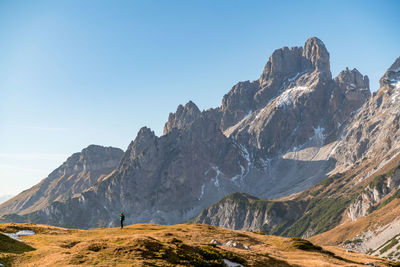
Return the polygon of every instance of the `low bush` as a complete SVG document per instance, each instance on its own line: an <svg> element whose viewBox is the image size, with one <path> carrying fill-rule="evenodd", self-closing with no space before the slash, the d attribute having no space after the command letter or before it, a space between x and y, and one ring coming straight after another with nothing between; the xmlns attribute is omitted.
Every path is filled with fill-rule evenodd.
<svg viewBox="0 0 400 267"><path fill-rule="evenodd" d="M310 241L296 237L292 237L292 246L297 249L305 250L310 251L322 251L322 248L311 243Z"/></svg>

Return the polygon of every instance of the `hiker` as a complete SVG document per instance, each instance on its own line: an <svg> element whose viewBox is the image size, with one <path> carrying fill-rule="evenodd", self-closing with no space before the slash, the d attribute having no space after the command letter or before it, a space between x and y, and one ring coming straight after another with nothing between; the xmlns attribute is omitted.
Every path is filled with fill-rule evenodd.
<svg viewBox="0 0 400 267"><path fill-rule="evenodd" d="M121 211L120 215L120 219L121 229L123 229L123 224L125 217L125 216Z"/></svg>

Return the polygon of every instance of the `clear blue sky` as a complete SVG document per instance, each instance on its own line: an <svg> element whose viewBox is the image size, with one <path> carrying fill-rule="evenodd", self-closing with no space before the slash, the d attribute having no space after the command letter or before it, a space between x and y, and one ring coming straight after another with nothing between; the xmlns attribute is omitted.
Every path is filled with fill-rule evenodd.
<svg viewBox="0 0 400 267"><path fill-rule="evenodd" d="M331 55L331 68L334 75L346 67L355 68L370 77L372 90L377 90L379 78L400 53L400 1L156 1L8 1L0 0L0 194L15 194L37 183L65 160L67 156L91 144L119 147L125 149L142 126L151 127L159 136L170 111L175 112L177 105L192 100L202 109L219 106L223 95L238 81L258 79L272 50L285 46L302 46L308 37L316 36L323 40Z"/></svg>

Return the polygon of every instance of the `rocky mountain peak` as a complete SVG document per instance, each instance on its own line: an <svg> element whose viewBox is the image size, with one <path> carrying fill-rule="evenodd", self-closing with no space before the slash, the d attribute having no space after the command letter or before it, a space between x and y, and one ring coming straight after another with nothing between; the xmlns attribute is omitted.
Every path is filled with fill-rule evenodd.
<svg viewBox="0 0 400 267"><path fill-rule="evenodd" d="M237 83L228 93L224 95L222 102L221 109L223 113L221 120L221 128L225 129L231 126L246 116L250 113L255 109L254 105L254 101L253 97L259 88L259 82L257 81L252 82L248 81Z"/></svg>
<svg viewBox="0 0 400 267"><path fill-rule="evenodd" d="M353 112L357 110L370 98L371 94L369 87L369 81L368 76L364 76L356 69L351 70L348 68L340 72L338 76L334 80L335 85L330 95L329 112L332 116L331 121L335 126L341 125L349 116Z"/></svg>
<svg viewBox="0 0 400 267"><path fill-rule="evenodd" d="M86 148L85 148L79 153L81 158L87 162L104 162L105 157L106 158L121 158L123 151L122 149L111 147L107 147L96 145L90 145Z"/></svg>
<svg viewBox="0 0 400 267"><path fill-rule="evenodd" d="M389 69L389 70L393 72L400 73L400 58L399 56L391 66Z"/></svg>
<svg viewBox="0 0 400 267"><path fill-rule="evenodd" d="M383 87L388 84L391 85L395 86L393 87L399 87L400 89L400 57L398 57L395 61L385 73L381 79L380 80L380 86Z"/></svg>
<svg viewBox="0 0 400 267"><path fill-rule="evenodd" d="M121 162L118 168L119 171L123 170L129 166L130 166L131 162L139 155L144 153L148 147L153 146L157 141L157 137L154 132L150 128L146 127L142 127L139 131L134 141L131 142L121 160Z"/></svg>
<svg viewBox="0 0 400 267"><path fill-rule="evenodd" d="M326 72L330 74L330 59L329 54L323 42L316 37L310 37L305 43L304 47L290 47L292 48L285 47L275 50L269 59L260 78L260 84L264 86L268 79L277 78L286 78L292 76L297 73L303 72L312 68L321 72Z"/></svg>
<svg viewBox="0 0 400 267"><path fill-rule="evenodd" d="M303 55L306 59L308 59L312 63L316 70L323 72L324 71L330 74L330 61L329 54L324 44L321 40L316 37L310 37L306 42L304 46Z"/></svg>
<svg viewBox="0 0 400 267"><path fill-rule="evenodd" d="M260 83L263 87L269 80L276 78L281 79L292 75L302 71L304 64L303 57L302 59L303 47L295 47L287 48L289 47L284 47L274 51L270 57L268 61L260 78Z"/></svg>
<svg viewBox="0 0 400 267"><path fill-rule="evenodd" d="M163 134L165 135L172 131L171 130L175 128L180 129L184 129L190 126L193 121L197 119L201 114L201 112L197 106L196 105L196 104L191 101L184 105L186 106L179 105L176 112L174 113L170 113L169 116L168 120L165 124Z"/></svg>
<svg viewBox="0 0 400 267"><path fill-rule="evenodd" d="M356 90L365 90L369 91L369 79L367 75L363 76L355 67L353 70L349 70L347 67L346 69L340 72L338 76L334 79L337 84L345 90L347 91Z"/></svg>
<svg viewBox="0 0 400 267"><path fill-rule="evenodd" d="M129 146L126 154L130 154L130 152L128 151L132 150L133 147L145 147L150 143L151 143L158 138L157 137L154 132L150 128L146 127L142 127L139 131L135 139Z"/></svg>
<svg viewBox="0 0 400 267"><path fill-rule="evenodd" d="M316 37L312 37L306 41L304 47L293 47L291 48L285 47L275 50L269 59L259 80L260 89L256 93L254 97L256 107L261 108L272 99L282 92L291 83L297 83L297 80L301 80L299 85L304 85L308 80L309 86L315 87L317 83L325 84L331 80L332 76L330 70L330 65L329 54L323 42Z"/></svg>
<svg viewBox="0 0 400 267"><path fill-rule="evenodd" d="M189 102L185 104L184 109L185 110L195 110L199 112L200 112L200 111L196 104L190 100Z"/></svg>
<svg viewBox="0 0 400 267"><path fill-rule="evenodd" d="M155 136L154 130L153 132L150 128L149 128L145 126L141 128L138 133L137 137L151 137Z"/></svg>
<svg viewBox="0 0 400 267"><path fill-rule="evenodd" d="M0 213L31 212L40 209L54 201L64 201L77 193L79 193L93 186L100 180L110 174L119 164L124 151L118 148L110 147L106 147L95 145L91 145L79 152L73 154L60 166L52 172L38 184L20 194L1 206Z"/></svg>
<svg viewBox="0 0 400 267"><path fill-rule="evenodd" d="M79 152L75 153L71 156L57 169L52 173L48 177L57 176L62 173L65 175L69 175L72 173L79 171L93 171L104 168L106 167L108 161L110 161L107 167L114 166L115 167L118 163L124 152L124 151L118 148L110 147L105 147L97 145L90 145Z"/></svg>

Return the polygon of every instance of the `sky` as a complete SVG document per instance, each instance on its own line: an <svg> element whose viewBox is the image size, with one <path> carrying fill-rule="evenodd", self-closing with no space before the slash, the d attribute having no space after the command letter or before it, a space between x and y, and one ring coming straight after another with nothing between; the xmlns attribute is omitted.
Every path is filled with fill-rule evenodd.
<svg viewBox="0 0 400 267"><path fill-rule="evenodd" d="M309 37L316 36L322 40L330 53L332 74L335 76L346 67L355 68L370 78L372 92L378 89L378 80L400 54L400 1L287 1L206 1L107 1L95 0L23 1L0 1L0 195L16 194L38 183L70 156L91 144L120 147L125 150L142 126L148 126L159 136L170 112L174 112L179 104L193 100L201 110L219 106L223 96L239 81L258 79L269 57L274 50L286 46L302 46Z"/></svg>

